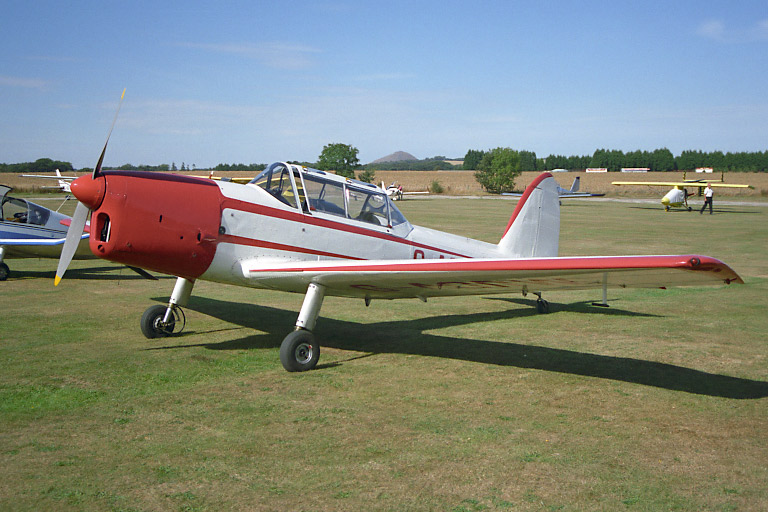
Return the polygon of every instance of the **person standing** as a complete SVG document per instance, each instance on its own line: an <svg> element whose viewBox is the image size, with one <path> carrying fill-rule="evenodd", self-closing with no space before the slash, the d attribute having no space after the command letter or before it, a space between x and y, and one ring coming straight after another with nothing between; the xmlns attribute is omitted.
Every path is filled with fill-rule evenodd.
<svg viewBox="0 0 768 512"><path fill-rule="evenodd" d="M708 183L704 193L705 201L699 213L702 214L707 206L709 204L709 208L710 216L712 212L713 190L710 183Z"/></svg>

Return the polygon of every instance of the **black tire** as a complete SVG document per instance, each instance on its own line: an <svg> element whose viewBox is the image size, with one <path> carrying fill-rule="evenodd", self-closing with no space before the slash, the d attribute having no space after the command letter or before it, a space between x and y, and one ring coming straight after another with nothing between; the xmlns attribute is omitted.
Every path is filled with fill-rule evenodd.
<svg viewBox="0 0 768 512"><path fill-rule="evenodd" d="M280 348L280 360L284 368L289 372L298 372L311 370L315 367L319 359L320 349L319 344L316 343L314 335L310 331L304 330L297 330L292 332L284 338Z"/></svg>
<svg viewBox="0 0 768 512"><path fill-rule="evenodd" d="M0 281L5 281L10 275L10 270L6 263L0 263Z"/></svg>
<svg viewBox="0 0 768 512"><path fill-rule="evenodd" d="M540 300L537 300L537 312L541 314L546 314L550 312L550 307L548 301L542 299L538 299Z"/></svg>
<svg viewBox="0 0 768 512"><path fill-rule="evenodd" d="M168 306L156 305L148 308L141 317L141 330L145 337L149 339L171 336L175 327L175 315L172 315L168 323L163 326L162 322Z"/></svg>

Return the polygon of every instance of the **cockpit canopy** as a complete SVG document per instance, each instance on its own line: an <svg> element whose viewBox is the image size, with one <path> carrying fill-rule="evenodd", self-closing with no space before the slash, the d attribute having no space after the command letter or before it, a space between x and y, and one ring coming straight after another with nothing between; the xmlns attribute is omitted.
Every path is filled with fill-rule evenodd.
<svg viewBox="0 0 768 512"><path fill-rule="evenodd" d="M318 170L279 162L271 165L249 183L265 190L281 202L307 213L319 212L364 222L375 225L392 228L408 224L407 220L383 191L374 185L345 178Z"/></svg>
<svg viewBox="0 0 768 512"><path fill-rule="evenodd" d="M12 222L45 226L51 214L50 210L25 200L6 195L11 190L10 187L0 185L0 220L8 222Z"/></svg>

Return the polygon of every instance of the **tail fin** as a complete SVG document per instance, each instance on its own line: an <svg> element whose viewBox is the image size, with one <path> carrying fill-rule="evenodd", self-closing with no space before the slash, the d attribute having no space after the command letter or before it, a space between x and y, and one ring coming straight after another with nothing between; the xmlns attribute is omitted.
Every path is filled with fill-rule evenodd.
<svg viewBox="0 0 768 512"><path fill-rule="evenodd" d="M577 176L574 180L574 181L570 190L571 194L572 193L578 192L578 191L580 187L580 177Z"/></svg>
<svg viewBox="0 0 768 512"><path fill-rule="evenodd" d="M503 256L517 258L540 257L556 257L558 253L560 225L559 199L557 182L548 171L540 175L528 186L520 199L511 217L505 233L498 245L499 249Z"/></svg>

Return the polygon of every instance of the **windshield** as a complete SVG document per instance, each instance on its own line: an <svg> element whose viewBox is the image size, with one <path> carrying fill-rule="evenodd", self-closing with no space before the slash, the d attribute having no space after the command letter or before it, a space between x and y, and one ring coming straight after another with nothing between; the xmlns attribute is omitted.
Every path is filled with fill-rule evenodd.
<svg viewBox="0 0 768 512"><path fill-rule="evenodd" d="M392 227L407 223L406 219L386 194L376 186L353 180L342 180L334 175L329 175L324 172L281 163L274 163L248 183L260 187L285 204L297 208L301 207L305 212L318 212L356 220L379 226Z"/></svg>
<svg viewBox="0 0 768 512"><path fill-rule="evenodd" d="M304 195L300 180L296 180L295 184L290 170L283 163L275 163L270 166L248 183L260 187L267 191L274 197L285 204L294 207L298 207L300 203L296 201L295 185L298 186L298 196L303 203Z"/></svg>
<svg viewBox="0 0 768 512"><path fill-rule="evenodd" d="M24 200L11 197L5 197L0 208L0 214L4 221L40 225L45 225L50 216L50 210Z"/></svg>

